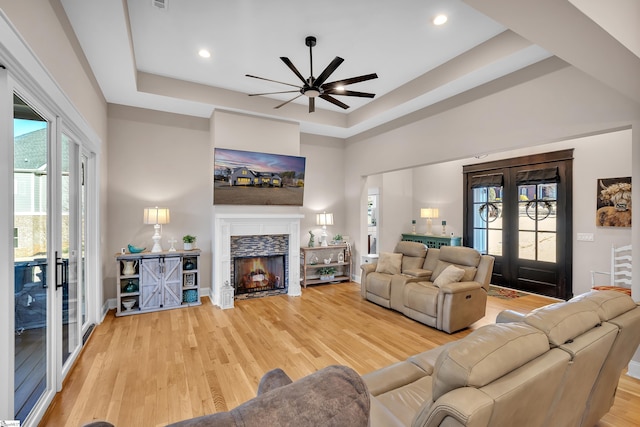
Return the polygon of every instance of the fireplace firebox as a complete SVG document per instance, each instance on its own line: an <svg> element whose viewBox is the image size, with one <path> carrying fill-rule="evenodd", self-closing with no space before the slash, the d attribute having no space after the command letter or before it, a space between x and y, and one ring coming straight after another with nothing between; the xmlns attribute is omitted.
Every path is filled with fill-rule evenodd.
<svg viewBox="0 0 640 427"><path fill-rule="evenodd" d="M265 291L276 290L285 290L287 287L287 281L285 261L285 255L280 254L276 255L237 257L234 258L234 286L236 295Z"/></svg>

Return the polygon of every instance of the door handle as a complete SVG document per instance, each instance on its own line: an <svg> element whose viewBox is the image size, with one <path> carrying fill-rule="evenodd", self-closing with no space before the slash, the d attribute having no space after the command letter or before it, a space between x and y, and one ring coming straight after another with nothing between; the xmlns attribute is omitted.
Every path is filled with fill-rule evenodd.
<svg viewBox="0 0 640 427"><path fill-rule="evenodd" d="M55 280L56 290L67 285L68 277L68 261L58 256L58 251L56 251L55 254L56 259Z"/></svg>

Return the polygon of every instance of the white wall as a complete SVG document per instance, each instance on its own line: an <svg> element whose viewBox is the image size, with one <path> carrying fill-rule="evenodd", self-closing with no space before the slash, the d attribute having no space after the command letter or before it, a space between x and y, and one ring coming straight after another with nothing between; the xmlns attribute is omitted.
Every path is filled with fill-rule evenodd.
<svg viewBox="0 0 640 427"><path fill-rule="evenodd" d="M486 153L500 153L525 147L532 147L628 126L640 115L640 106L574 68L569 66L536 77L493 92L484 87L486 92L460 95L471 99L468 103L449 101L426 109L413 115L414 122L406 124L407 118L388 125L389 130L378 129L378 134L369 133L347 140L346 160L350 167L346 169L345 182L352 183L364 180L366 176L392 171L465 159L472 159L474 155ZM357 262L366 244L366 235L362 234L361 221L362 186L345 187L348 229L358 243L355 248ZM416 200L430 201L438 198L430 194L422 196L414 194ZM454 212L451 227L462 227ZM460 194L463 187L453 185L452 194ZM417 208L425 206L414 206L414 216Z"/></svg>
<svg viewBox="0 0 640 427"><path fill-rule="evenodd" d="M628 177L632 175L632 130L628 129L522 149L507 151L491 155L480 160L474 159L453 161L440 164L414 168L414 205L412 210L418 217L420 207L438 207L440 211L440 219L434 222L434 233L440 230L441 219L447 219L447 231L460 235L463 229L462 219L463 211L462 189L463 184L462 167L465 165L573 148L574 152L573 173L573 270L573 293L577 295L588 291L591 285L590 270L608 271L611 245L619 246L632 243L631 228L604 227L596 227L595 215L598 190L597 180L601 178ZM594 242L576 241L576 233L594 233ZM426 229L425 220L419 221L418 232L424 233Z"/></svg>

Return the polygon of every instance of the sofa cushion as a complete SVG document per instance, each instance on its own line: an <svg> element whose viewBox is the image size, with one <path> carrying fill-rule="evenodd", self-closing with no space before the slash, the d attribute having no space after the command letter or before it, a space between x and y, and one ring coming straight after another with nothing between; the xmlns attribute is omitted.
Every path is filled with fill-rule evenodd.
<svg viewBox="0 0 640 427"><path fill-rule="evenodd" d="M487 325L478 329L449 347L441 353L436 362L433 378L433 401L450 391L462 387L471 387L480 388L536 358L549 350L549 343L545 334L529 325L517 323Z"/></svg>
<svg viewBox="0 0 640 427"><path fill-rule="evenodd" d="M392 253L384 252L380 254L376 269L376 273L395 274L401 274L402 258L404 256L400 253Z"/></svg>
<svg viewBox="0 0 640 427"><path fill-rule="evenodd" d="M439 260L454 264L477 267L480 261L481 255L478 251L472 248L456 246L442 246L440 249Z"/></svg>
<svg viewBox="0 0 640 427"><path fill-rule="evenodd" d="M432 317L437 317L437 307L439 290L434 286L426 282L411 282L406 284L403 293L403 305L408 308Z"/></svg>
<svg viewBox="0 0 640 427"><path fill-rule="evenodd" d="M375 272L369 274L367 278L367 286L366 288L367 292L371 293L385 299L390 299L390 293L392 276L385 274Z"/></svg>
<svg viewBox="0 0 640 427"><path fill-rule="evenodd" d="M441 272L433 282L434 286L438 287L446 285L451 283L458 282L462 279L466 271L453 265L449 265Z"/></svg>
<svg viewBox="0 0 640 427"><path fill-rule="evenodd" d="M440 260L438 260L435 268L431 277L431 281L435 281L446 268L453 265L459 268L464 270L464 274L460 281L465 282L472 281L476 275L477 269L476 267L457 264L455 264Z"/></svg>
<svg viewBox="0 0 640 427"><path fill-rule="evenodd" d="M597 325L601 322L593 304L587 301L577 301L573 302L565 302L548 305L534 310L525 316L524 322L540 330L546 334L551 344L557 346L561 345L583 333Z"/></svg>
<svg viewBox="0 0 640 427"><path fill-rule="evenodd" d="M626 294L615 291L608 290L606 291L591 291L577 296L569 301L589 301L593 303L597 306L597 313L602 321L607 321L636 308L637 306L633 299Z"/></svg>

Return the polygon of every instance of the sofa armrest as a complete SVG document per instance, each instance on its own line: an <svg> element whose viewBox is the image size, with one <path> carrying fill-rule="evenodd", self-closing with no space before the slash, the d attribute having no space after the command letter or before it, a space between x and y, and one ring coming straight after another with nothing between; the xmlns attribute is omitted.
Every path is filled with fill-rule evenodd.
<svg viewBox="0 0 640 427"><path fill-rule="evenodd" d="M475 388L469 387L455 389L444 395L434 402L426 402L414 418L411 426L439 426L447 417L455 420L462 426L484 426L488 425L493 409L494 401L487 394ZM449 420L448 425L456 425Z"/></svg>
<svg viewBox="0 0 640 427"><path fill-rule="evenodd" d="M433 272L432 270L422 269L407 269L402 272L403 275L419 278L422 280L429 280Z"/></svg>
<svg viewBox="0 0 640 427"><path fill-rule="evenodd" d="M466 282L455 282L440 286L439 290L443 293L452 294L463 292L466 292L482 288L482 286L480 283L473 281Z"/></svg>
<svg viewBox="0 0 640 427"><path fill-rule="evenodd" d="M525 319L525 314L521 313L511 310L503 310L497 315L496 319L496 323L502 323L521 322Z"/></svg>
<svg viewBox="0 0 640 427"><path fill-rule="evenodd" d="M361 288L361 296L366 299L366 283L368 274L375 272L375 271L377 267L377 263L372 263L370 264L363 264L360 266L361 270L360 282Z"/></svg>

